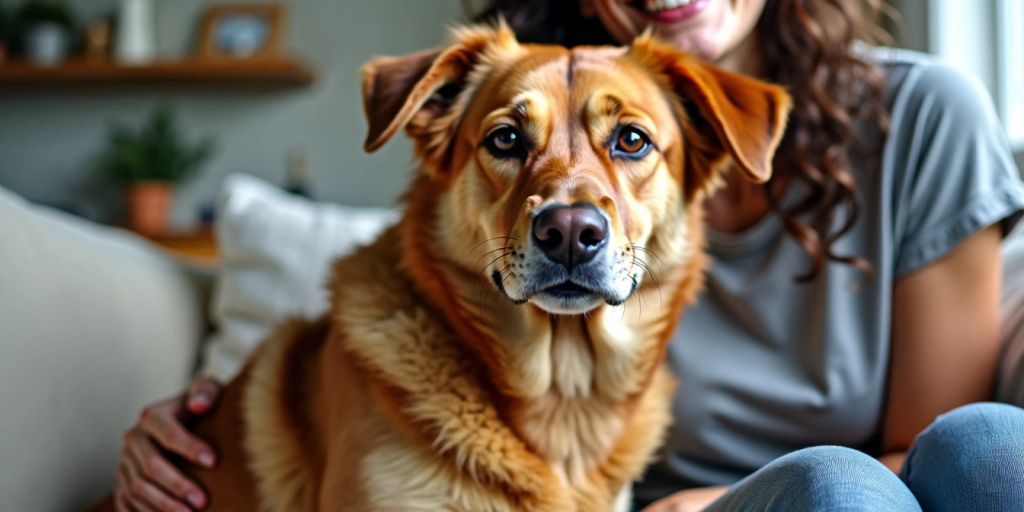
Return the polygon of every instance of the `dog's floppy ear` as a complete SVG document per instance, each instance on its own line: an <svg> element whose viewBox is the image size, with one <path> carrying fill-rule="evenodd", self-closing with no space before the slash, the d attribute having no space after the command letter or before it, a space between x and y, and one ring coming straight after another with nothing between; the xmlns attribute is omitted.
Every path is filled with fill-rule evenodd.
<svg viewBox="0 0 1024 512"><path fill-rule="evenodd" d="M669 85L681 102L693 122L714 132L712 143L695 145L690 150L718 153L703 155L710 163L720 161L724 155L730 156L736 167L751 180L762 184L771 177L773 157L784 132L792 100L783 88L755 79L725 71L699 61L645 35L633 42L629 54L667 79Z"/></svg>
<svg viewBox="0 0 1024 512"><path fill-rule="evenodd" d="M503 23L495 27L478 26L452 30L454 43L444 49L424 51L401 57L379 57L363 66L363 94L364 108L369 127L364 149L369 152L377 150L400 129L415 124L417 135L429 130L426 125L446 113L463 87L469 74L480 61L491 45L509 47L517 45L514 35ZM422 157L429 158L429 148L418 147ZM428 141L417 141L428 146L437 145ZM416 116L426 110L428 115Z"/></svg>
<svg viewBox="0 0 1024 512"><path fill-rule="evenodd" d="M432 87L435 82L442 84L452 70L448 69L436 69L428 82L422 81L443 51L439 50L427 50L400 57L378 57L363 66L363 96L364 110L368 124L368 133L363 147L368 153L378 149L409 121L412 116L436 90ZM415 93L416 105L409 101L413 99L413 88L423 82L423 88Z"/></svg>

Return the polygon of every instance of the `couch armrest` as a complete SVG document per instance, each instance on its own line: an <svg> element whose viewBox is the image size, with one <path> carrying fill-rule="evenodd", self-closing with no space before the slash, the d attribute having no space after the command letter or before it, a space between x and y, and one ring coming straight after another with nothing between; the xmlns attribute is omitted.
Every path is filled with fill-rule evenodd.
<svg viewBox="0 0 1024 512"><path fill-rule="evenodd" d="M113 484L121 434L133 421L144 404L183 388L195 363L196 346L205 325L199 291L185 269L136 236L31 205L0 188L0 415L0 502L4 510L79 510L109 490Z"/></svg>

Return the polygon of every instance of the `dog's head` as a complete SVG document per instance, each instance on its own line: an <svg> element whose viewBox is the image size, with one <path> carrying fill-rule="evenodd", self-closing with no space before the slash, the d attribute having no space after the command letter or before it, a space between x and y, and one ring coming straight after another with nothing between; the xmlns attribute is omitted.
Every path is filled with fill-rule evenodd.
<svg viewBox="0 0 1024 512"><path fill-rule="evenodd" d="M726 162L749 179L762 183L770 177L772 155L782 135L790 98L778 87L716 69L644 36L627 48L587 47L570 50L561 47L519 44L507 27L458 29L451 47L402 57L375 59L364 68L364 103L370 126L365 148L373 152L404 126L413 140L425 174L443 199L436 202L434 225L440 252L466 269L479 273L514 303L531 303L551 314L580 314L604 304L621 305L635 292L645 278L697 251L687 236L688 216L699 215L693 207L712 186Z"/></svg>

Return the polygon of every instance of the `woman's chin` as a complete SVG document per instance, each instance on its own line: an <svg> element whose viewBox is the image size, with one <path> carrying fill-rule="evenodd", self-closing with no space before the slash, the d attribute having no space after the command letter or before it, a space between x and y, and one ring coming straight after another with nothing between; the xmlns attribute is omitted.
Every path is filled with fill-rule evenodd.
<svg viewBox="0 0 1024 512"><path fill-rule="evenodd" d="M723 52L721 43L712 36L707 36L700 34L687 33L683 34L677 33L667 33L659 31L656 34L660 39L671 44L680 51L688 53L706 62L715 62L720 58Z"/></svg>

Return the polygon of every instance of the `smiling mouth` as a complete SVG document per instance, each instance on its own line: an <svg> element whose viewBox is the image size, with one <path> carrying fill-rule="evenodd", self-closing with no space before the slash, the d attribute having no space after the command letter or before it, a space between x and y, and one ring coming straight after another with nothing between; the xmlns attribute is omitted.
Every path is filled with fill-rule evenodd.
<svg viewBox="0 0 1024 512"><path fill-rule="evenodd" d="M664 22L671 22L682 21L693 17L700 13L708 5L708 0L634 0L629 4L634 8L653 21Z"/></svg>

